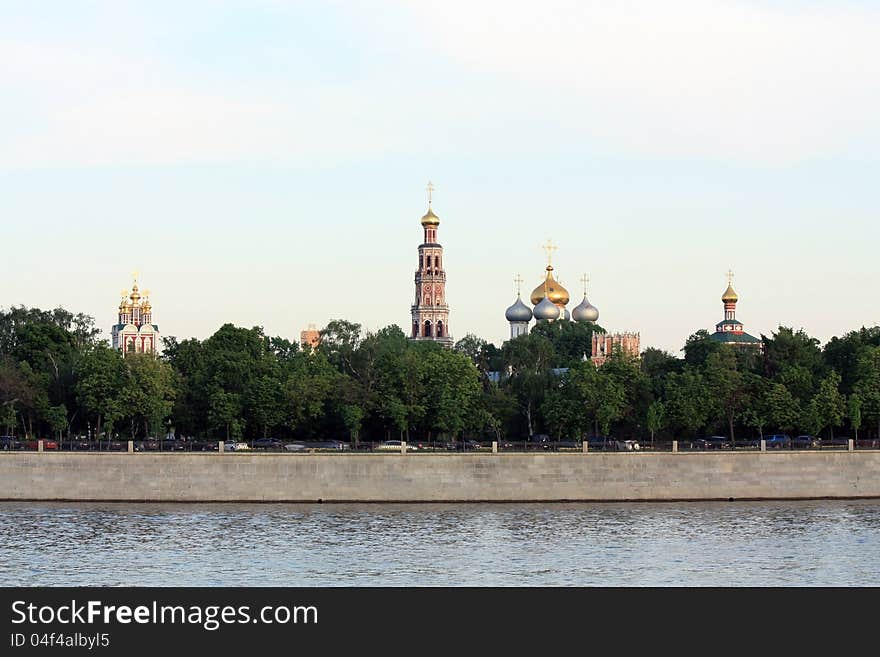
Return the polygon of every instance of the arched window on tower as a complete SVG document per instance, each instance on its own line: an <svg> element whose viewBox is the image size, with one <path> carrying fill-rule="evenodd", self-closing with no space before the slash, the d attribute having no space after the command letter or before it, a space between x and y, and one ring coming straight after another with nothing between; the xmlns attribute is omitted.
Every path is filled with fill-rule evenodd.
<svg viewBox="0 0 880 657"><path fill-rule="evenodd" d="M432 328L430 320L426 320L424 323L424 337L433 337L432 332Z"/></svg>
<svg viewBox="0 0 880 657"><path fill-rule="evenodd" d="M417 322L413 322L412 329L412 337L418 337L418 330L419 326Z"/></svg>
<svg viewBox="0 0 880 657"><path fill-rule="evenodd" d="M442 321L438 321L437 326L437 338L444 337L444 326Z"/></svg>

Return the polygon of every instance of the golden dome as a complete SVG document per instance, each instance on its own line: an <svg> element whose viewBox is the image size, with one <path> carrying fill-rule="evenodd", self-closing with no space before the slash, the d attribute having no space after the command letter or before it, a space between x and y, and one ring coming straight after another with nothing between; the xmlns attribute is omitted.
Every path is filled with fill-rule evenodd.
<svg viewBox="0 0 880 657"><path fill-rule="evenodd" d="M566 305L570 299L568 291L557 281L553 277L553 267L549 264L546 269L547 272L545 281L535 288L531 294L530 300L533 305L537 305L545 296L549 297L550 301L556 305Z"/></svg>
<svg viewBox="0 0 880 657"><path fill-rule="evenodd" d="M435 226L439 225L439 217L433 213L433 211L429 205L427 213L421 218L421 224L424 226Z"/></svg>
<svg viewBox="0 0 880 657"><path fill-rule="evenodd" d="M721 299L724 303L730 302L734 303L738 301L738 296L733 289L731 284L729 284L726 290Z"/></svg>
<svg viewBox="0 0 880 657"><path fill-rule="evenodd" d="M133 284L132 291L129 297L133 303L133 304L137 304L139 299L141 298L137 284Z"/></svg>

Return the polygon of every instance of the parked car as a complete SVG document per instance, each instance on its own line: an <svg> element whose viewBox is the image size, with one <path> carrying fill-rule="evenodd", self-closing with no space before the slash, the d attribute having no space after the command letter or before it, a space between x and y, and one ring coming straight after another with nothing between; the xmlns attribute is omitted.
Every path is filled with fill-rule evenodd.
<svg viewBox="0 0 880 657"><path fill-rule="evenodd" d="M43 439L43 450L58 450L58 444L55 440L47 439ZM38 450L39 448L38 444L40 440L36 439L25 441L24 445L24 449L29 450Z"/></svg>
<svg viewBox="0 0 880 657"><path fill-rule="evenodd" d="M829 438L824 438L820 440L819 445L821 447L848 447L849 437L841 436L837 437Z"/></svg>
<svg viewBox="0 0 880 657"><path fill-rule="evenodd" d="M159 446L162 451L187 451L187 446L185 442L181 440L164 440L159 441Z"/></svg>
<svg viewBox="0 0 880 657"><path fill-rule="evenodd" d="M225 441L223 444L224 451L236 451L237 447L237 443L234 441Z"/></svg>
<svg viewBox="0 0 880 657"><path fill-rule="evenodd" d="M524 445L525 449L530 450L546 450L551 449L549 435L545 434L531 434L528 438Z"/></svg>
<svg viewBox="0 0 880 657"><path fill-rule="evenodd" d="M395 451L399 452L402 448L402 441L398 440L388 440L376 445L375 450L380 451ZM407 443L406 450L409 451L416 451L417 447L411 443Z"/></svg>
<svg viewBox="0 0 880 657"><path fill-rule="evenodd" d="M327 441L317 441L304 443L304 447L319 450L328 450L341 451L350 449L349 444L338 440L331 440Z"/></svg>
<svg viewBox="0 0 880 657"><path fill-rule="evenodd" d="M800 435L793 438L791 443L793 448L815 448L819 446L819 439L814 436L808 435Z"/></svg>
<svg viewBox="0 0 880 657"><path fill-rule="evenodd" d="M774 434L772 435L768 435L764 437L766 449L787 449L791 447L791 438L785 434Z"/></svg>
<svg viewBox="0 0 880 657"><path fill-rule="evenodd" d="M691 444L692 449L708 450L721 449L731 449L731 443L726 436L714 436L708 436L694 440Z"/></svg>
<svg viewBox="0 0 880 657"><path fill-rule="evenodd" d="M586 440L588 447L588 451L620 451L622 446L616 439L605 436L588 436Z"/></svg>
<svg viewBox="0 0 880 657"><path fill-rule="evenodd" d="M478 442L474 440L469 439L467 440L461 440L453 442L449 442L444 445L445 449L449 451L475 451L481 449L482 445Z"/></svg>
<svg viewBox="0 0 880 657"><path fill-rule="evenodd" d="M250 445L252 449L282 449L284 445L281 440L274 438L261 438L252 441Z"/></svg>
<svg viewBox="0 0 880 657"><path fill-rule="evenodd" d="M0 439L0 449L5 451L12 450L21 449L21 442L17 440L14 436L2 436Z"/></svg>

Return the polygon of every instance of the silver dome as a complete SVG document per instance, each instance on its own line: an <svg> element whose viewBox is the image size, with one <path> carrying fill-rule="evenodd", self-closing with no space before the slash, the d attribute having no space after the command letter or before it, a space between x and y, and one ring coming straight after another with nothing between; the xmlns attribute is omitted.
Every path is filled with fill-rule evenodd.
<svg viewBox="0 0 880 657"><path fill-rule="evenodd" d="M535 307L534 312L534 316L536 320L554 320L559 318L560 312L559 308L555 305L545 296Z"/></svg>
<svg viewBox="0 0 880 657"><path fill-rule="evenodd" d="M587 299L585 295L583 300L572 312L572 318L577 322L595 322L599 316L599 311Z"/></svg>
<svg viewBox="0 0 880 657"><path fill-rule="evenodd" d="M518 296L516 302L506 310L505 315L506 319L510 322L529 322L532 318L532 310L522 302L521 298Z"/></svg>
<svg viewBox="0 0 880 657"><path fill-rule="evenodd" d="M571 315L568 309L566 307L564 310L564 318L566 321L570 321L571 319Z"/></svg>

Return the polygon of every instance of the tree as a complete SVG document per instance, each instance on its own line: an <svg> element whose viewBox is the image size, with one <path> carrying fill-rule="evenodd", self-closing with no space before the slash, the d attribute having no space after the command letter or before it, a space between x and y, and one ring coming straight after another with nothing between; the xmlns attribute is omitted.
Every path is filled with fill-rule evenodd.
<svg viewBox="0 0 880 657"><path fill-rule="evenodd" d="M320 344L318 349L323 352L331 363L341 371L351 374L354 370L353 360L355 352L360 345L362 329L361 324L340 320L332 320L320 332Z"/></svg>
<svg viewBox="0 0 880 657"><path fill-rule="evenodd" d="M799 403L784 385L777 383L770 383L759 403L765 410L767 419L772 426L781 431L785 432L793 430L797 425L801 412Z"/></svg>
<svg viewBox="0 0 880 657"><path fill-rule="evenodd" d="M853 391L858 379L859 362L864 354L874 348L880 346L880 327L875 326L871 328L863 327L857 331L851 331L840 337L832 337L823 349L823 357L827 367L834 369L841 374L841 392L848 395Z"/></svg>
<svg viewBox="0 0 880 657"><path fill-rule="evenodd" d="M738 369L736 355L732 348L727 345L722 345L720 349L715 350L707 357L704 367L705 377L713 409L716 416L727 421L731 441L735 444L734 421L737 416L746 405L748 400L748 391L744 383L742 374Z"/></svg>
<svg viewBox="0 0 880 657"><path fill-rule="evenodd" d="M845 400L839 389L841 378L836 371L832 370L829 375L820 382L819 387L811 403L815 416L816 425L821 428L829 427L832 439L834 435L834 427L842 425L846 409Z"/></svg>
<svg viewBox="0 0 880 657"><path fill-rule="evenodd" d="M472 334L468 334L455 343L454 350L464 354L470 358L475 365L479 364L481 353L488 344L488 342Z"/></svg>
<svg viewBox="0 0 880 657"><path fill-rule="evenodd" d="M686 367L682 373L669 375L665 391L667 416L670 426L693 435L707 424L711 409L709 398L709 390L701 374L695 369Z"/></svg>
<svg viewBox="0 0 880 657"><path fill-rule="evenodd" d="M581 406L584 416L592 425L596 435L602 434L606 435L610 432L611 424L622 417L626 402L624 386L616 377L602 368L598 369L590 362L582 362L571 368L568 374Z"/></svg>
<svg viewBox="0 0 880 657"><path fill-rule="evenodd" d="M880 347L873 347L865 351L859 358L856 370L856 381L854 385L854 390L861 400L860 412L864 419L875 423L878 438L880 438Z"/></svg>
<svg viewBox="0 0 880 657"><path fill-rule="evenodd" d="M818 380L824 372L825 366L818 340L809 336L802 328L797 331L781 325L778 330L769 337L761 336L764 346L764 371L767 376L774 378L781 376L786 370L796 367L809 374L813 381Z"/></svg>
<svg viewBox="0 0 880 657"><path fill-rule="evenodd" d="M267 437L272 429L282 422L284 418L282 402L282 389L277 364L273 367L268 367L266 372L252 381L243 398L243 406L248 417L252 418L255 424L262 428L262 436Z"/></svg>
<svg viewBox="0 0 880 657"><path fill-rule="evenodd" d="M430 350L423 363L424 401L428 431L446 434L455 439L466 429L476 429L478 424L477 405L480 398L481 387L479 383L479 374L470 359L463 354L448 350Z"/></svg>
<svg viewBox="0 0 880 657"><path fill-rule="evenodd" d="M214 387L208 395L208 409L207 418L210 427L214 429L224 428L225 432L225 440L241 438L241 424L240 420L241 406L239 397L219 387Z"/></svg>
<svg viewBox="0 0 880 657"><path fill-rule="evenodd" d="M130 421L132 439L136 438L141 427L146 435L152 430L157 433L161 430L163 421L170 416L175 394L173 371L167 363L157 359L150 354L127 354L124 359L123 387L121 393L122 416Z"/></svg>
<svg viewBox="0 0 880 657"><path fill-rule="evenodd" d="M345 425L349 432L350 439L353 445L357 446L359 439L359 435L364 416L364 412L361 407L353 404L347 404L342 407L342 415Z"/></svg>
<svg viewBox="0 0 880 657"><path fill-rule="evenodd" d="M722 345L718 342L712 340L709 333L705 329L701 329L688 337L683 349L685 356L684 361L689 365L699 367L703 365L711 354L718 350Z"/></svg>
<svg viewBox="0 0 880 657"><path fill-rule="evenodd" d="M7 434L14 434L18 409L27 410L34 409L39 392L32 377L28 375L27 366L23 367L17 363L9 355L0 355L0 403L3 409L3 423Z"/></svg>
<svg viewBox="0 0 880 657"><path fill-rule="evenodd" d="M861 427L862 422L861 405L861 399L857 393L852 393L847 400L847 415L850 421L850 424L854 431L854 439L858 441L858 432Z"/></svg>
<svg viewBox="0 0 880 657"><path fill-rule="evenodd" d="M119 352L103 345L98 345L86 352L78 361L75 369L77 380L75 388L76 399L87 415L95 420L95 438L100 437L102 425L106 422L114 422L122 416L122 401L121 397L124 385L124 369L123 358Z"/></svg>
<svg viewBox="0 0 880 657"><path fill-rule="evenodd" d="M685 363L683 359L677 358L665 351L649 347L641 354L640 365L642 371L651 383L652 391L655 397L661 396L666 377L670 374L676 372L681 372Z"/></svg>
<svg viewBox="0 0 880 657"><path fill-rule="evenodd" d="M61 405L49 406L43 411L42 415L46 420L51 430L56 434L59 441L62 441L62 433L68 424L67 415L67 409L62 403Z"/></svg>
<svg viewBox="0 0 880 657"><path fill-rule="evenodd" d="M503 356L506 368L509 375L505 383L513 392L521 412L526 420L528 435L534 435L537 411L541 406L545 394L550 384L552 363L555 357L555 352L551 341L539 333L530 333L507 341L503 347Z"/></svg>
<svg viewBox="0 0 880 657"><path fill-rule="evenodd" d="M540 336L548 340L553 348L553 357L552 366L560 368L571 367L578 363L590 359L592 348L592 333L606 333L598 324L567 321L556 321L554 322L539 322L532 330L530 335Z"/></svg>
<svg viewBox="0 0 880 657"><path fill-rule="evenodd" d="M648 406L646 421L646 425L650 433L652 446L653 446L655 433L661 431L665 425L665 408L663 403L659 400L655 400Z"/></svg>

